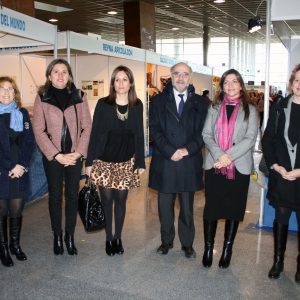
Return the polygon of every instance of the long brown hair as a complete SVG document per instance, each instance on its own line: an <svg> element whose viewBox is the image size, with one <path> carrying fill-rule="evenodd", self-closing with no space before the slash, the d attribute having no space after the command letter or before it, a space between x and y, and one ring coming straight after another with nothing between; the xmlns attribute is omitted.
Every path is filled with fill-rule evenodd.
<svg viewBox="0 0 300 300"><path fill-rule="evenodd" d="M227 76L233 73L236 77L241 86L240 96L245 114L244 120L247 120L249 117L249 109L250 99L245 87L244 81L241 75L237 70L233 69L230 69L223 73L223 74L220 80L218 90L214 98L213 103L212 105L215 106L221 103L224 99L225 94L224 89L224 83Z"/></svg>
<svg viewBox="0 0 300 300"><path fill-rule="evenodd" d="M123 65L120 65L113 70L111 77L110 84L110 88L109 92L108 101L111 105L116 103L116 92L114 86L116 76L118 72L123 71L127 76L129 80L130 84L130 88L128 92L128 103L129 107L130 107L134 106L137 102L137 96L135 88L135 84L133 74L131 70L127 67Z"/></svg>
<svg viewBox="0 0 300 300"><path fill-rule="evenodd" d="M65 65L68 71L69 77L67 85L67 89L68 89L70 93L73 82L73 76L70 64L64 59L58 58L59 59L54 59L48 66L45 73L46 79L46 81L44 85L39 88L39 93L43 94L44 92L48 91L49 88L52 84L50 79L49 78L53 69L55 65L60 64L61 64Z"/></svg>
<svg viewBox="0 0 300 300"><path fill-rule="evenodd" d="M292 87L293 83L295 79L296 75L297 72L300 71L300 64L297 64L292 71L291 76L290 74L288 89L291 94L293 94Z"/></svg>
<svg viewBox="0 0 300 300"><path fill-rule="evenodd" d="M22 107L20 92L14 79L8 76L4 76L0 77L0 85L5 82L10 82L14 90L14 99L18 107Z"/></svg>

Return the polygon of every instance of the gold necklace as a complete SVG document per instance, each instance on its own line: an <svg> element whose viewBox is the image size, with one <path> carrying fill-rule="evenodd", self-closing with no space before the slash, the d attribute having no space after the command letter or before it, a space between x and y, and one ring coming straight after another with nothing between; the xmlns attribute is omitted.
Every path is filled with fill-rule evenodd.
<svg viewBox="0 0 300 300"><path fill-rule="evenodd" d="M116 108L117 116L119 120L124 121L128 119L128 107L127 105L127 109L125 113L121 113L118 109L118 105L116 103Z"/></svg>

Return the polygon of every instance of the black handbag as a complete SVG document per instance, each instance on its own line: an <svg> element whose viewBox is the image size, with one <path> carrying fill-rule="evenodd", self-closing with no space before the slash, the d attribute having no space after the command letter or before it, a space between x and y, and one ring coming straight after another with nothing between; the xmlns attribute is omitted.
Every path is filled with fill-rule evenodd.
<svg viewBox="0 0 300 300"><path fill-rule="evenodd" d="M85 186L81 189L79 193L78 204L78 211L81 219L83 223L84 227L87 232L91 232L105 228L105 219L103 206L97 190L96 186L87 180Z"/></svg>
<svg viewBox="0 0 300 300"><path fill-rule="evenodd" d="M269 170L266 163L264 156L263 155L260 161L259 166L258 165L259 171L261 171L267 178L269 175Z"/></svg>

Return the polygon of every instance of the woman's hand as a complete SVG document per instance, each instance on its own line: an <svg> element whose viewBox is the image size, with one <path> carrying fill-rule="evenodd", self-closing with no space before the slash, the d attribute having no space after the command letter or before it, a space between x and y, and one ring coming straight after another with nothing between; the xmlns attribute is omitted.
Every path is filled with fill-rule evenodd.
<svg viewBox="0 0 300 300"><path fill-rule="evenodd" d="M59 154L55 156L55 160L57 161L61 164L65 166L65 167L71 165L75 165L76 163L76 159L75 159L71 156L70 158L69 154Z"/></svg>
<svg viewBox="0 0 300 300"><path fill-rule="evenodd" d="M22 166L18 164L11 170L10 169L8 176L12 178L18 178L22 177L25 172L25 168Z"/></svg>
<svg viewBox="0 0 300 300"><path fill-rule="evenodd" d="M138 174L140 175L145 172L145 169L143 168L138 168L140 169L136 169L138 170Z"/></svg>
<svg viewBox="0 0 300 300"><path fill-rule="evenodd" d="M287 174L288 173L284 167L279 165L276 163L277 164L273 164L272 167L275 171L279 173L284 179L291 180L286 178L285 178Z"/></svg>
<svg viewBox="0 0 300 300"><path fill-rule="evenodd" d="M286 173L283 177L284 179L292 181L295 180L300 177L300 169L295 169L291 171Z"/></svg>
<svg viewBox="0 0 300 300"><path fill-rule="evenodd" d="M223 167L226 167L230 165L232 161L229 155L225 153L226 154L224 154L218 158L219 159L215 162L214 167L215 168L219 169Z"/></svg>
<svg viewBox="0 0 300 300"><path fill-rule="evenodd" d="M89 166L85 168L85 172L88 177L90 177L91 172L92 168L92 166Z"/></svg>

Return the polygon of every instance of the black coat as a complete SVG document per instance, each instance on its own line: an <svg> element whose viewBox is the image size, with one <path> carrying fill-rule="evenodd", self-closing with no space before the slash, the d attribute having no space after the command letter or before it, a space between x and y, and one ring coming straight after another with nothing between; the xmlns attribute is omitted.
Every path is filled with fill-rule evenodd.
<svg viewBox="0 0 300 300"><path fill-rule="evenodd" d="M286 116L284 111L287 107L291 97L286 97L277 105L273 105L270 114L267 126L262 139L262 143L263 153L266 163L269 168L276 163L283 167L288 171L292 170L291 160L289 155L287 143L285 139L284 134L286 120ZM268 189L267 196L273 206L280 206L295 209L300 209L300 177L294 181L285 180L279 173L274 170L270 169ZM300 168L300 139L297 143L296 157L294 169Z"/></svg>
<svg viewBox="0 0 300 300"><path fill-rule="evenodd" d="M195 93L194 88L191 84L188 89L188 96L181 117L179 117L174 96L173 87L170 81L162 93L153 98L150 108L149 123L151 135L153 139L153 153L150 167L149 182L149 187L164 193L189 192L195 191L203 188L202 173L202 158L201 149L204 144L202 137L202 131L207 111L207 107L205 99ZM176 162L171 160L172 156L178 148L187 148L189 155Z"/></svg>
<svg viewBox="0 0 300 300"><path fill-rule="evenodd" d="M18 138L19 152L18 161L12 160L11 155L11 149L8 129L5 123L4 118L0 117L0 199L3 198L9 197L9 186L10 178L8 175L9 171L15 167L17 163L18 164L28 169L33 152L35 148L35 142L31 124L27 110L24 108L19 109L23 115L23 130ZM19 180L19 192L25 192L29 187L29 179L28 172L25 172L23 176Z"/></svg>
<svg viewBox="0 0 300 300"><path fill-rule="evenodd" d="M115 105L112 105L107 102L108 98L99 99L94 113L92 129L88 150L88 153L86 162L86 166L91 166L94 159L98 159L102 156L104 152L108 134L110 130L118 128L118 120ZM145 168L145 164L144 141L143 118L143 106L142 102L138 99L137 104L129 108L128 117L128 128L134 133L135 145L135 168Z"/></svg>

